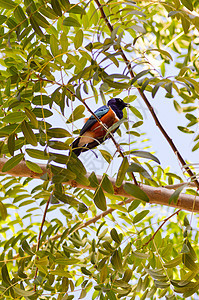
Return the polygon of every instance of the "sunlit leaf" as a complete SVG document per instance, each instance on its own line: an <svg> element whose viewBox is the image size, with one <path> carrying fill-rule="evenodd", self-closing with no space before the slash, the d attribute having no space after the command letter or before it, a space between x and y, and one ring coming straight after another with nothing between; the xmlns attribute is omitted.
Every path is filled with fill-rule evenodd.
<svg viewBox="0 0 199 300"><path fill-rule="evenodd" d="M124 157L122 162L119 168L117 176L115 185L118 187L120 187L122 184L125 177L126 172L129 166L128 160L127 157Z"/></svg>
<svg viewBox="0 0 199 300"><path fill-rule="evenodd" d="M71 17L68 17L64 19L63 24L65 26L66 26L81 27L80 23L75 19Z"/></svg>
<svg viewBox="0 0 199 300"><path fill-rule="evenodd" d="M145 192L143 191L137 186L130 183L125 183L124 185L124 189L126 192L127 193L132 196L140 200L147 202L149 202L149 199Z"/></svg>
<svg viewBox="0 0 199 300"><path fill-rule="evenodd" d="M8 160L3 166L2 171L2 172L6 172L10 170L20 163L21 159L22 160L24 156L24 154L17 154L17 155Z"/></svg>
<svg viewBox="0 0 199 300"><path fill-rule="evenodd" d="M97 188L93 198L93 200L95 204L100 210L105 211L107 209L106 200L104 193L101 187L100 187L98 188Z"/></svg>
<svg viewBox="0 0 199 300"><path fill-rule="evenodd" d="M144 217L145 219L145 217L149 212L149 210L143 210L143 211L139 213L133 218L133 222L134 224L140 222Z"/></svg>

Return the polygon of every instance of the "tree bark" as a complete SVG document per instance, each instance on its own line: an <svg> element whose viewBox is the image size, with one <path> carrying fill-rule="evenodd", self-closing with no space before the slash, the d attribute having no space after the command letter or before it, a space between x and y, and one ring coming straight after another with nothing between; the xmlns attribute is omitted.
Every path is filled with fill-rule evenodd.
<svg viewBox="0 0 199 300"><path fill-rule="evenodd" d="M193 212L199 212L199 196L197 196L181 193L176 204L174 203L169 204L169 200L171 196L175 190L172 190L170 186L161 187L154 187L147 185L140 184L139 186L147 195L150 200L149 203L163 205L172 207ZM23 177L40 178L43 174L48 173L50 176L50 169L46 169L46 165L38 164L43 172L39 174L31 171L26 165L24 161L20 162L17 166L10 170L6 172L2 172L3 165L6 163L7 159L1 157L0 162L0 174L8 174L17 177ZM124 196L129 198L125 203L130 203L135 198L125 192L124 187L123 189L124 184L118 188L115 185L115 178L109 178L113 185L114 189L114 194L120 196ZM95 190L95 188L90 186L85 186L79 183L74 180L70 180L70 181L63 183L75 187L82 188L86 189ZM99 183L101 182L103 176L97 176ZM89 177L89 173L85 176ZM175 184L174 187L175 189Z"/></svg>

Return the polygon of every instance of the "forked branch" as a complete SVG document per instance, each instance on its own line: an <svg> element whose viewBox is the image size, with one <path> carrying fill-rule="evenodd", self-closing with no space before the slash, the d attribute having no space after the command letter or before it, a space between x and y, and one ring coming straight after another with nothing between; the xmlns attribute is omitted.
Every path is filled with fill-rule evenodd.
<svg viewBox="0 0 199 300"><path fill-rule="evenodd" d="M157 116L153 108L145 94L140 88L137 88L138 91L140 95L144 101L150 112L157 126L167 141L183 167L187 172L199 190L199 183L195 175L187 165L186 167L186 163L184 159L177 148L172 140L162 125ZM114 28L113 27L111 23L109 21L103 9L103 6L98 0L94 0L100 11L102 17L106 23L110 31L112 32ZM135 76L130 63L123 50L120 47L119 51L128 69L132 79L136 77Z"/></svg>

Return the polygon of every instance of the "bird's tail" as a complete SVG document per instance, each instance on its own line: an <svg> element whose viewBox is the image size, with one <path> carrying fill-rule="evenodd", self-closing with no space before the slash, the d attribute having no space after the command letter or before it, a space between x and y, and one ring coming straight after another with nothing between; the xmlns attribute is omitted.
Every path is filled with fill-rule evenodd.
<svg viewBox="0 0 199 300"><path fill-rule="evenodd" d="M75 139L71 145L73 150L72 150L74 154L75 152L76 156L79 156L81 154L82 150L82 148L80 147L78 147L79 142L80 138L80 137L76 139Z"/></svg>

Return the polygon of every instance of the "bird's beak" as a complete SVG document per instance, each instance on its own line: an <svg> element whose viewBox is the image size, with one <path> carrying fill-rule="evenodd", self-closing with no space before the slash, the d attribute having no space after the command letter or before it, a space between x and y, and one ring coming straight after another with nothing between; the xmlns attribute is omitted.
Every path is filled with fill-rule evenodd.
<svg viewBox="0 0 199 300"><path fill-rule="evenodd" d="M129 103L125 103L125 107L130 107L130 104Z"/></svg>

